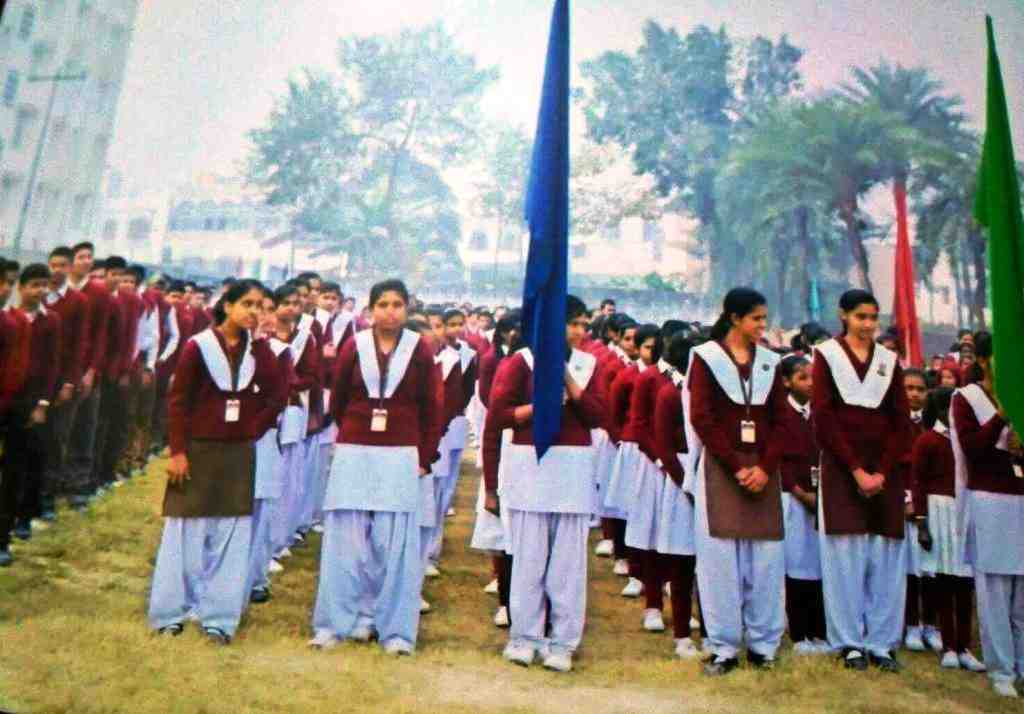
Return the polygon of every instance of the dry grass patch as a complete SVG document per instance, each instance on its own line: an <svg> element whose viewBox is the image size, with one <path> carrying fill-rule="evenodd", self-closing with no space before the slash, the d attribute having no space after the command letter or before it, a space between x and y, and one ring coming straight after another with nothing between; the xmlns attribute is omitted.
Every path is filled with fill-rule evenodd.
<svg viewBox="0 0 1024 714"><path fill-rule="evenodd" d="M510 666L499 657L507 636L490 624L497 599L481 592L489 577L489 559L468 549L478 474L467 466L457 502L458 516L449 520L442 579L426 583L425 594L435 611L423 617L418 655L397 662L368 646L347 644L325 654L307 650L320 538L296 552L274 583L273 601L250 610L232 647L213 648L192 627L180 638L168 640L152 637L144 621L149 579L161 529L162 464L157 462L143 478L131 482L82 515L63 511L59 523L16 549L16 566L0 572L0 709L21 712L239 713L244 712L407 712L411 714L479 712L584 712L588 714L684 712L786 712L790 714L837 712L941 714L1019 711L1019 705L993 697L983 676L941 671L933 655L902 655L908 670L901 676L848 673L832 660L793 658L785 651L775 673L740 671L721 681L702 678L698 664L673 660L671 635L641 632L642 604L620 598L621 581L610 574L609 562L592 558L587 630L575 673L562 675Z"/></svg>

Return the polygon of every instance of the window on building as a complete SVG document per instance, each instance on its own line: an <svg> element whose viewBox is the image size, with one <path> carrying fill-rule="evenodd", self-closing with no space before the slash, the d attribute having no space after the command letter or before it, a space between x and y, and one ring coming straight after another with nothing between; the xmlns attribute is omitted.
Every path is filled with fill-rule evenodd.
<svg viewBox="0 0 1024 714"><path fill-rule="evenodd" d="M84 225L86 209L88 200L87 194L80 194L75 196L73 200L70 221L71 227L77 229L81 229Z"/></svg>
<svg viewBox="0 0 1024 714"><path fill-rule="evenodd" d="M486 250L488 246L488 239L486 234L482 231L474 231L470 238L470 249L476 251Z"/></svg>
<svg viewBox="0 0 1024 714"><path fill-rule="evenodd" d="M16 100L20 82L20 75L18 71L14 70L8 70L4 84L3 93L3 103L7 106L13 106Z"/></svg>
<svg viewBox="0 0 1024 714"><path fill-rule="evenodd" d="M118 225L116 220L112 219L108 219L103 225L102 236L105 241L112 241L116 239Z"/></svg>
<svg viewBox="0 0 1024 714"><path fill-rule="evenodd" d="M20 108L17 113L11 140L12 147L17 148L21 148L25 141L28 130L37 113L33 110L28 108Z"/></svg>
<svg viewBox="0 0 1024 714"><path fill-rule="evenodd" d="M36 11L34 6L30 4L25 6L22 13L18 33L20 39L26 40L32 35L36 17Z"/></svg>

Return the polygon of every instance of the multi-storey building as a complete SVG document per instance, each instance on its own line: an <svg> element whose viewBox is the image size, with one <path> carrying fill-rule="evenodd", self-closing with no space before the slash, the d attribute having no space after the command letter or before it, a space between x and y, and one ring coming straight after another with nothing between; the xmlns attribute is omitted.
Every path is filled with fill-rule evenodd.
<svg viewBox="0 0 1024 714"><path fill-rule="evenodd" d="M4 4L0 28L0 241L0 252L7 255L40 253L58 244L71 244L90 236L100 203L100 185L114 129L117 108L139 0L9 0Z"/></svg>

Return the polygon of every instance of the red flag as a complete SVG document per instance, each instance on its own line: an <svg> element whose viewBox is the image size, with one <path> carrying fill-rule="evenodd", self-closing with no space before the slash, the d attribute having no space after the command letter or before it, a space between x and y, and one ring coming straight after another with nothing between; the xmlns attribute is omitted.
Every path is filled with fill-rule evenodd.
<svg viewBox="0 0 1024 714"><path fill-rule="evenodd" d="M897 221L897 240L895 253L893 323L899 332L902 358L905 365L919 368L924 366L921 336L917 318L913 258L910 243L907 218L906 189L903 182L895 181L894 187Z"/></svg>

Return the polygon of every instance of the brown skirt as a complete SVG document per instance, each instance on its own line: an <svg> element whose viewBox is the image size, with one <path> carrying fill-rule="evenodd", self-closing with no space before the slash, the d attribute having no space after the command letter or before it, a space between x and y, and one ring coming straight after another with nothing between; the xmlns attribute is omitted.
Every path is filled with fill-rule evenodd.
<svg viewBox="0 0 1024 714"><path fill-rule="evenodd" d="M724 539L783 540L784 534L781 494L781 480L778 472L770 474L767 485L760 493L754 494L743 488L737 481L734 474L728 472L706 447L703 456L705 460L704 473L709 531L711 536ZM739 453L741 464L746 467L758 464L758 454Z"/></svg>
<svg viewBox="0 0 1024 714"><path fill-rule="evenodd" d="M904 502L904 485L898 468L891 474L886 474L886 482L883 492L871 498L866 498L860 493L853 475L836 461L828 451L823 450L821 456L820 496L826 535L837 535L875 534L902 540L905 531ZM864 466L870 471L877 467L869 463Z"/></svg>
<svg viewBox="0 0 1024 714"><path fill-rule="evenodd" d="M192 440L187 450L189 466L189 479L178 485L167 484L163 506L162 515L166 517L234 517L251 515L253 510L255 473L254 445L250 442L233 442Z"/></svg>

